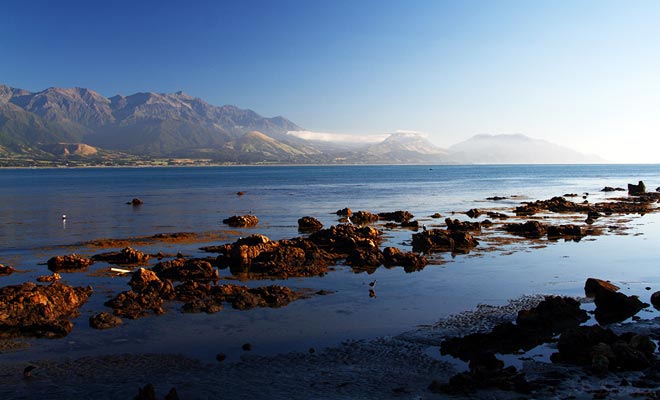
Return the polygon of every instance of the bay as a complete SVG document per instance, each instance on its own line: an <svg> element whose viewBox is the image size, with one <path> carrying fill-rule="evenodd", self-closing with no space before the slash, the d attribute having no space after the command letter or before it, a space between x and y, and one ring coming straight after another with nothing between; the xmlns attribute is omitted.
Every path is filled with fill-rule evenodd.
<svg viewBox="0 0 660 400"><path fill-rule="evenodd" d="M222 235L224 244L256 232L274 239L298 237L297 218L313 215L327 226L339 223L335 211L347 207L374 212L409 210L423 225L442 227L443 221L429 217L435 213L467 220L463 213L471 208L510 209L523 201L545 199L567 193L588 194L588 200L596 202L622 194L599 192L605 186L621 186L643 180L650 190L660 185L660 165L488 165L480 166L286 166L158 168L19 169L0 169L0 261L26 272L0 278L0 285L23 282L48 273L44 263L52 256L66 254L72 248L87 256L97 251L74 244L100 238L126 238L172 232L208 232ZM274 284L336 292L296 302L282 309L226 310L214 315L180 314L180 304L171 304L167 315L128 321L120 328L99 332L87 327L87 317L105 309L103 302L126 287L127 278L91 277L86 273L65 274L65 282L76 285L92 284L96 292L82 310L73 332L63 340L30 340L31 349L5 355L7 360L130 352L180 352L210 361L220 351L238 358L241 343L252 342L256 353L267 354L332 345L346 339L358 339L395 334L483 304L501 304L520 295L537 293L580 295L585 278L595 276L616 281L627 293L649 297L646 287L659 288L660 276L655 267L655 244L660 237L657 215L618 217L602 224L620 224L631 228L624 235L609 234L578 242L546 242L541 249L524 246L466 255L440 255L425 270L408 274L401 268L380 268L371 274L354 272L343 265L323 277L262 282L244 282L250 286ZM192 256L205 256L198 248L209 243L161 243L145 246L142 251L182 252ZM233 230L222 224L223 218L251 213L260 217L256 228ZM410 250L411 230L386 230L386 244ZM377 297L368 297L368 282L377 281ZM145 202L139 208L125 204L136 196ZM508 197L496 202L485 200L492 196ZM223 277L230 282L228 270Z"/></svg>

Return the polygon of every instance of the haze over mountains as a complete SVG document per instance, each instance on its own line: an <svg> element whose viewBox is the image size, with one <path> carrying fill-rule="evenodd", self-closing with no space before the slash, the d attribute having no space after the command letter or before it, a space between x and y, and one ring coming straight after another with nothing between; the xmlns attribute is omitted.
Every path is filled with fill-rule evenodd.
<svg viewBox="0 0 660 400"><path fill-rule="evenodd" d="M231 105L215 106L181 92L165 94L147 92L107 98L92 90L84 88L49 88L40 92L32 92L0 84L0 156L26 156L49 159L76 158L111 158L121 154L150 158L176 158L203 159L219 163L375 163L581 163L602 161L560 146L519 135L480 135L446 149L435 146L417 132L400 132L364 140L352 140L348 137L315 134L280 116L270 118L264 117L249 109L241 109Z"/></svg>

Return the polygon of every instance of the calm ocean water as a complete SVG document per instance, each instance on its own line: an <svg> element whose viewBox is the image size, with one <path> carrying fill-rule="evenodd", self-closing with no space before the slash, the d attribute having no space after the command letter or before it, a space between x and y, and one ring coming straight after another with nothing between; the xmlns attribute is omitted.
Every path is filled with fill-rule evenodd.
<svg viewBox="0 0 660 400"><path fill-rule="evenodd" d="M44 261L53 256L69 252L60 247L99 238L124 238L167 232L224 232L228 228L220 222L231 215L253 213L261 219L258 227L227 234L227 243L249 233L262 233L273 239L297 237L297 218L308 215L318 218L327 226L337 223L336 210L346 207L374 212L408 210L426 225L442 224L428 216L436 212L446 215L474 208L512 207L525 200L545 199L556 195L589 192L592 202L614 195L598 192L605 186L621 186L643 180L650 190L660 186L660 165L593 165L567 166L518 165L512 166L362 166L34 169L0 169L0 262L28 272L0 278L0 285L26 281L47 273ZM626 236L608 235L576 243L557 242L540 249L523 249L507 256L500 253L460 256L441 256L443 265L431 265L420 272L407 274L400 268L381 268L371 275L356 274L344 266L322 278L268 282L299 288L335 290L335 294L296 302L284 308L243 311L225 310L215 315L180 314L174 304L166 316L129 321L120 328L102 332L92 331L86 324L87 317L104 309L102 303L119 290L126 290L127 278L93 278L83 273L65 275L67 282L74 284L92 284L97 289L67 339L52 341L32 341L32 348L7 357L73 356L109 352L152 351L180 352L211 360L220 351L230 354L246 341L254 343L255 351L263 354L334 344L343 339L393 335L483 303L498 304L523 294L542 293L579 295L586 277L595 276L619 282L627 292L646 296L645 287L660 289L660 273L657 269L657 245L660 234L657 215L628 217L631 229ZM194 256L203 255L196 244L161 244L139 249L146 251L181 251ZM412 231L387 231L387 243L407 248ZM378 279L378 297L369 299L366 283ZM495 203L484 199L494 195L518 197ZM125 204L136 196L145 202L138 208ZM92 250L81 249L82 254L94 254ZM247 282L255 286L265 282Z"/></svg>

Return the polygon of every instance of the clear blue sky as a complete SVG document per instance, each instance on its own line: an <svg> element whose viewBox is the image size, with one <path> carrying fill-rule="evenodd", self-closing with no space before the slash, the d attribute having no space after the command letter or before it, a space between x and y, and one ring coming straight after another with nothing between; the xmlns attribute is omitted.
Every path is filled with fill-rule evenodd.
<svg viewBox="0 0 660 400"><path fill-rule="evenodd" d="M311 131L363 134L377 134L403 130L424 131L434 143L445 147L479 133L521 133L625 162L660 162L660 1L469 1L275 0L253 1L27 1L5 0L0 8L0 82L38 92L50 86L91 88L106 96L144 91L171 92L182 90L216 105L233 104L269 116L282 115Z"/></svg>

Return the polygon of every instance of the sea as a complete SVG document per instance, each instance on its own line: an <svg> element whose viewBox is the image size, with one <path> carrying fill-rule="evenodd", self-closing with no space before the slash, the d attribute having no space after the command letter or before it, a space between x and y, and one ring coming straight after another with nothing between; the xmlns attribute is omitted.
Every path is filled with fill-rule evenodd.
<svg viewBox="0 0 660 400"><path fill-rule="evenodd" d="M182 253L192 257L208 257L199 247L232 242L256 232L274 240L299 236L297 220L305 215L319 219L326 227L340 223L336 211L347 207L376 213L407 209L426 228L444 228L444 217L470 220L464 213L473 208L509 212L522 202L575 193L577 201L597 202L628 195L624 192L600 192L604 186L622 187L642 180L650 191L660 186L660 165L419 165L411 166L260 166L111 168L0 169L0 264L12 265L21 272L0 278L0 286L25 282L50 273L45 263L51 257L75 252L87 256L106 251L83 244L101 238L125 239L165 233L190 232L214 237L212 242L153 243L135 247L144 252ZM484 304L500 305L524 295L545 294L583 296L584 281L590 276L613 281L625 294L636 294L646 301L652 292L660 289L660 270L657 265L660 236L660 216L653 214L603 217L595 223L604 234L575 241L504 242L464 254L435 254L430 265L418 272L406 272L400 266L359 273L341 263L323 277L259 281L238 281L226 270L221 271L222 282L255 286L275 284L312 292L330 292L294 302L285 307L237 311L228 306L217 314L182 314L180 303L169 303L165 315L125 321L120 327L99 332L88 327L88 317L109 309L102 303L127 288L128 276L108 276L96 273L109 265L95 262L88 272L62 274L66 284L92 286L95 292L81 309L72 332L64 339L25 339L30 348L2 354L3 361L70 358L104 354L137 353L179 353L211 362L219 352L238 360L242 344L251 343L253 353L268 355L332 346L344 341L393 336ZM413 230L380 226L385 234L384 246L395 246L410 252ZM255 228L234 229L222 224L223 218L253 213L260 219ZM654 318L658 313L651 308L639 314L644 318ZM136 197L145 203L139 206L126 204ZM376 296L369 296L369 284L375 282ZM494 196L506 197L496 201L486 199ZM437 212L443 218L431 218Z"/></svg>

